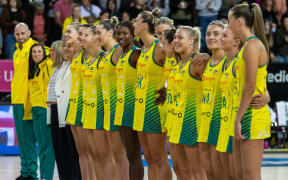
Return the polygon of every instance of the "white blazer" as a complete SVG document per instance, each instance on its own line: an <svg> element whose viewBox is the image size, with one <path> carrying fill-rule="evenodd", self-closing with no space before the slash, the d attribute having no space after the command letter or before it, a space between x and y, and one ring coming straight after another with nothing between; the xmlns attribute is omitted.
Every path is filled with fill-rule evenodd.
<svg viewBox="0 0 288 180"><path fill-rule="evenodd" d="M57 104L59 123L59 127L65 127L66 123L67 124L65 120L66 118L66 113L69 101L71 85L71 76L70 65L71 63L67 61L64 61L60 69L56 80L55 87L56 94L57 98Z"/></svg>

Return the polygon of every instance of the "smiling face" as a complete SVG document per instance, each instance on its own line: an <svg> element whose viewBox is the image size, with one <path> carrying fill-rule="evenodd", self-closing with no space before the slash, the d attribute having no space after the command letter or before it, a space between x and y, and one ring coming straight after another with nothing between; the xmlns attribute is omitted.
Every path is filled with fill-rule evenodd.
<svg viewBox="0 0 288 180"><path fill-rule="evenodd" d="M64 36L65 37L67 41L73 42L73 43L77 41L78 39L79 34L75 28L76 27L72 27L75 25L71 25L67 26Z"/></svg>
<svg viewBox="0 0 288 180"><path fill-rule="evenodd" d="M87 49L94 48L92 47L98 45L97 41L95 37L96 37L93 33L91 29L90 28L86 30L84 38L85 44L84 43L84 48Z"/></svg>
<svg viewBox="0 0 288 180"><path fill-rule="evenodd" d="M105 29L104 29L103 25L97 25L96 29L96 33L95 37L97 41L98 41L100 46L105 46L107 43L107 41L111 40L113 34L113 30L108 31Z"/></svg>
<svg viewBox="0 0 288 180"><path fill-rule="evenodd" d="M67 42L65 43L64 44L63 48L63 52L65 59L66 59L71 62L72 62L74 54L75 54L75 52L71 44L68 44Z"/></svg>
<svg viewBox="0 0 288 180"><path fill-rule="evenodd" d="M127 46L132 43L133 39L133 35L131 33L128 27L121 25L123 26L119 26L117 29L116 34L116 39L119 43L119 44L122 48Z"/></svg>
<svg viewBox="0 0 288 180"><path fill-rule="evenodd" d="M43 59L44 55L45 52L44 52L42 47L40 46L34 46L31 51L32 51L32 58L35 64L39 64Z"/></svg>
<svg viewBox="0 0 288 180"><path fill-rule="evenodd" d="M193 41L192 38L190 38L188 34L185 30L181 29L178 29L175 34L173 42L175 50L175 52L179 53L180 54L184 53L186 50L191 48L190 46L192 45L193 47L193 42L190 41Z"/></svg>
<svg viewBox="0 0 288 180"><path fill-rule="evenodd" d="M222 38L221 38L220 42L221 50L222 48L225 52L226 51L232 48L235 42L233 34L231 30L232 29L226 28L222 34Z"/></svg>
<svg viewBox="0 0 288 180"><path fill-rule="evenodd" d="M162 44L163 44L163 39L164 31L167 30L168 30L172 28L168 25L166 24L160 24L156 26L155 27L156 35L158 39L159 39Z"/></svg>
<svg viewBox="0 0 288 180"><path fill-rule="evenodd" d="M83 48L85 42L85 40L84 42L85 35L87 28L88 27L82 27L79 29L79 33L78 40Z"/></svg>
<svg viewBox="0 0 288 180"><path fill-rule="evenodd" d="M220 46L220 39L222 35L223 29L223 28L217 25L212 25L208 26L206 33L206 42L208 49L212 50L214 49L218 49Z"/></svg>
<svg viewBox="0 0 288 180"><path fill-rule="evenodd" d="M17 43L22 44L24 43L30 38L31 32L27 27L23 25L18 25L20 26L16 26L14 31L14 35Z"/></svg>

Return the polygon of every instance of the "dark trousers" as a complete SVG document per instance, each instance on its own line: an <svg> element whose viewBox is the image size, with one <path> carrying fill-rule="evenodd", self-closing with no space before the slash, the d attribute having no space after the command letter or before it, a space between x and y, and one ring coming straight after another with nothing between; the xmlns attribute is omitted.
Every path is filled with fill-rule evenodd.
<svg viewBox="0 0 288 180"><path fill-rule="evenodd" d="M79 159L74 140L70 127L71 126L62 127L64 128L59 128L59 124L57 106L56 104L52 104L51 107L51 124L52 138L54 149L56 162L59 176L60 180L81 180L81 173L79 163Z"/></svg>

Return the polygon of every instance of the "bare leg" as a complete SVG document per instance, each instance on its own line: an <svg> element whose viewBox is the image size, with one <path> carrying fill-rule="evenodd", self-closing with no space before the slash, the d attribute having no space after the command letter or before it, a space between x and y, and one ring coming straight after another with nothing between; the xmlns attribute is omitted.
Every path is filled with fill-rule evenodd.
<svg viewBox="0 0 288 180"><path fill-rule="evenodd" d="M229 158L230 154L225 152L220 152L220 157L221 163L223 168L220 169L220 173L226 176L225 177L224 179L231 180L233 180L232 170L230 170L234 168L233 167L232 168L230 164L230 160Z"/></svg>
<svg viewBox="0 0 288 180"><path fill-rule="evenodd" d="M220 152L216 151L216 147L212 145L208 145L210 146L211 158L211 162L213 170L215 176L215 180L217 179L220 180L225 180L226 176L225 175L221 170L223 169L220 158Z"/></svg>
<svg viewBox="0 0 288 180"><path fill-rule="evenodd" d="M124 146L122 143L122 142L119 131L106 131L107 136L109 144L111 148L116 167L116 175L119 180L129 180L129 164Z"/></svg>
<svg viewBox="0 0 288 180"><path fill-rule="evenodd" d="M198 144L197 144L193 146L184 145L185 152L188 159L189 164L187 165L191 167L192 173L195 180L207 180L207 177L205 173L205 170L202 164L199 151Z"/></svg>
<svg viewBox="0 0 288 180"><path fill-rule="evenodd" d="M137 132L135 131L131 128L127 127L119 127L120 131L120 133L123 145L124 145L129 163L129 174L130 180L143 180L144 176L144 171L141 154L141 147L140 142L138 138Z"/></svg>
<svg viewBox="0 0 288 180"><path fill-rule="evenodd" d="M240 143L240 149L242 154L243 162L244 176L244 180L261 180L261 164L263 156L264 150L264 140L241 140Z"/></svg>
<svg viewBox="0 0 288 180"><path fill-rule="evenodd" d="M91 152L96 176L98 180L107 180L116 179L115 162L113 158L111 149L109 145L106 133L104 130L87 130L88 139L89 143L89 151Z"/></svg>
<svg viewBox="0 0 288 180"><path fill-rule="evenodd" d="M145 158L148 164L148 174L149 180L172 180L172 174L170 166L168 161L167 150L167 137L166 133L157 134L138 132L138 136L141 144L143 148Z"/></svg>
<svg viewBox="0 0 288 180"><path fill-rule="evenodd" d="M233 155L235 171L236 176L236 180L243 180L243 169L241 153L240 148L240 141L234 138L233 141Z"/></svg>
<svg viewBox="0 0 288 180"><path fill-rule="evenodd" d="M206 175L208 179L209 180L215 180L216 178L213 171L211 156L210 145L207 143L200 143L198 144L199 146L201 160L203 164L204 170L205 168Z"/></svg>
<svg viewBox="0 0 288 180"><path fill-rule="evenodd" d="M175 144L171 143L167 144L169 145L170 155L172 160L173 166L173 170L175 173L177 177L177 180L182 180L183 178L181 174L180 168L179 166L179 162L178 162L175 150Z"/></svg>

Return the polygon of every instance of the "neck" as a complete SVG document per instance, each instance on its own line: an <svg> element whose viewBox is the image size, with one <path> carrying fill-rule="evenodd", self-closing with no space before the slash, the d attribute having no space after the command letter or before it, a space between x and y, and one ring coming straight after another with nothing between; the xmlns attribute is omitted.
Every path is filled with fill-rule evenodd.
<svg viewBox="0 0 288 180"><path fill-rule="evenodd" d="M80 17L75 17L74 15L73 20L75 22L80 22Z"/></svg>
<svg viewBox="0 0 288 180"><path fill-rule="evenodd" d="M73 55L75 55L80 52L80 51L82 48L82 47L78 45L74 45L73 48L75 52L75 54Z"/></svg>
<svg viewBox="0 0 288 180"><path fill-rule="evenodd" d="M87 53L88 56L97 57L98 55L102 50L100 46L92 46L94 47L85 49Z"/></svg>
<svg viewBox="0 0 288 180"><path fill-rule="evenodd" d="M130 50L134 45L134 43L132 42L126 46L122 48L123 54L129 52L127 51L131 51Z"/></svg>
<svg viewBox="0 0 288 180"><path fill-rule="evenodd" d="M194 52L195 51L188 49L190 50L185 51L184 53L180 54L183 65L184 63L185 65L190 58Z"/></svg>
<svg viewBox="0 0 288 180"><path fill-rule="evenodd" d="M107 52L112 50L113 48L117 43L115 39L111 39L113 40L108 41L108 43L104 46Z"/></svg>
<svg viewBox="0 0 288 180"><path fill-rule="evenodd" d="M238 50L238 49L234 47L228 50L229 51L224 51L227 58L228 62L232 61L236 54L237 54Z"/></svg>
<svg viewBox="0 0 288 180"><path fill-rule="evenodd" d="M214 49L212 50L213 60L215 62L219 62L222 58L224 55L224 51L220 49Z"/></svg>
<svg viewBox="0 0 288 180"><path fill-rule="evenodd" d="M240 38L243 43L245 43L248 39L250 37L254 35L249 28L247 28L243 29L242 33L243 32L241 36L240 34Z"/></svg>
<svg viewBox="0 0 288 180"><path fill-rule="evenodd" d="M144 36L140 36L141 40L142 40L144 45L142 46L145 48L146 48L150 47L155 40L156 39L153 35L146 33L144 34L142 35Z"/></svg>

